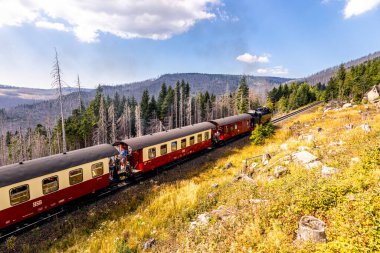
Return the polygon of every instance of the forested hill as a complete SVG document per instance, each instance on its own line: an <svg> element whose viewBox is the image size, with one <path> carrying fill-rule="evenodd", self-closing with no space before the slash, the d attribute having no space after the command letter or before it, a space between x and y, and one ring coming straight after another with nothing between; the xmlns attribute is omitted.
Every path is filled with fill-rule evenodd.
<svg viewBox="0 0 380 253"><path fill-rule="evenodd" d="M241 75L212 74L194 73L177 73L175 74L166 74L157 78L128 84L114 85L102 85L104 94L112 96L117 92L128 97L134 96L138 101L141 97L144 90L148 89L151 95L157 96L163 83L173 87L178 80L183 80L189 84L193 95L198 92L203 92L208 91L210 94L219 95L223 94L226 90L227 84L230 91L235 91L241 78ZM250 88L258 95L265 96L266 92L283 82L290 80L289 78L258 76L247 76L247 82Z"/></svg>
<svg viewBox="0 0 380 253"><path fill-rule="evenodd" d="M170 86L174 86L178 80L183 80L189 84L193 95L199 91L212 93L216 95L222 95L226 90L228 84L229 91L235 91L241 78L240 75L209 74L191 73L178 73L176 74L166 74L156 78L134 83L115 85L102 84L104 95L112 97L117 91L121 96L134 97L139 101L144 90L148 89L150 94L157 96L163 82ZM23 129L34 126L39 123L46 124L49 119L50 124L54 124L59 114L59 108L56 100L47 100L38 102L31 104L25 104L5 109L4 124L3 128L16 130L21 125ZM270 90L274 87L291 79L275 77L265 77L247 76L247 83L254 92L260 96L265 96L266 92ZM72 110L78 107L78 96L77 91L64 96L64 104L65 116L71 115ZM85 106L95 97L95 89L82 92L82 96ZM13 97L18 97L18 88L14 88ZM7 97L2 95L2 99Z"/></svg>
<svg viewBox="0 0 380 253"><path fill-rule="evenodd" d="M306 82L311 85L314 85L318 83L327 84L331 77L333 77L336 72L338 71L339 67L339 65L320 71L305 78L299 79L296 81L305 82ZM353 60L350 61L343 64L345 68L349 68L353 67L370 60L375 59L380 57L380 51L378 51L363 57Z"/></svg>

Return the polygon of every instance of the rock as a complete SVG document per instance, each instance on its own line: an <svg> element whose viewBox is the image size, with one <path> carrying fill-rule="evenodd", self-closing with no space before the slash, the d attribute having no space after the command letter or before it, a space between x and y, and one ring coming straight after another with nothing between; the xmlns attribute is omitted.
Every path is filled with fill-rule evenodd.
<svg viewBox="0 0 380 253"><path fill-rule="evenodd" d="M360 158L356 157L352 157L354 158L351 158L351 161L356 163L359 162L360 162Z"/></svg>
<svg viewBox="0 0 380 253"><path fill-rule="evenodd" d="M338 141L334 141L330 143L329 142L329 146L341 146L345 143L344 142L340 140Z"/></svg>
<svg viewBox="0 0 380 253"><path fill-rule="evenodd" d="M371 128L368 123L364 123L366 124L363 124L360 126L363 130L365 133L369 133L371 130Z"/></svg>
<svg viewBox="0 0 380 253"><path fill-rule="evenodd" d="M222 205L216 209L211 212L212 214L213 215L222 220L224 220L233 215L236 213L236 210L229 208L226 207Z"/></svg>
<svg viewBox="0 0 380 253"><path fill-rule="evenodd" d="M331 110L331 108L326 108L323 112L325 113Z"/></svg>
<svg viewBox="0 0 380 253"><path fill-rule="evenodd" d="M203 225L209 224L208 223L211 217L210 216L208 213L204 213L199 215L198 214L197 220L196 220L198 224Z"/></svg>
<svg viewBox="0 0 380 253"><path fill-rule="evenodd" d="M217 188L219 185L216 183L215 183L210 186L213 188Z"/></svg>
<svg viewBox="0 0 380 253"><path fill-rule="evenodd" d="M350 103L346 103L341 107L344 108L348 108L352 107L352 104Z"/></svg>
<svg viewBox="0 0 380 253"><path fill-rule="evenodd" d="M254 170L256 168L258 164L254 162L250 165L250 170Z"/></svg>
<svg viewBox="0 0 380 253"><path fill-rule="evenodd" d="M307 151L301 151L292 154L292 158L295 160L305 164L313 162L317 160L318 158Z"/></svg>
<svg viewBox="0 0 380 253"><path fill-rule="evenodd" d="M282 166L276 166L274 169L274 175L277 179L278 178L283 175L287 173L288 173L288 169Z"/></svg>
<svg viewBox="0 0 380 253"><path fill-rule="evenodd" d="M271 182L275 180L276 178L273 176L268 176L268 180L267 178L268 182Z"/></svg>
<svg viewBox="0 0 380 253"><path fill-rule="evenodd" d="M288 144L286 143L284 143L280 145L280 149L283 150L288 150Z"/></svg>
<svg viewBox="0 0 380 253"><path fill-rule="evenodd" d="M350 123L351 124L347 124L344 126L346 130L352 130L354 127L354 125Z"/></svg>
<svg viewBox="0 0 380 253"><path fill-rule="evenodd" d="M314 139L314 135L307 135L306 138L307 143L308 142L312 142Z"/></svg>
<svg viewBox="0 0 380 253"><path fill-rule="evenodd" d="M213 192L210 193L206 196L211 199L214 199L217 195L217 193Z"/></svg>
<svg viewBox="0 0 380 253"><path fill-rule="evenodd" d="M318 242L323 242L323 243L327 242L325 230L325 224L323 221L312 216L304 216L300 218L298 230L297 233L297 240L305 241Z"/></svg>
<svg viewBox="0 0 380 253"><path fill-rule="evenodd" d="M242 173L240 174L239 175L235 177L233 181L235 182L240 180L242 179L252 184L256 183L255 182L252 178L245 174Z"/></svg>
<svg viewBox="0 0 380 253"><path fill-rule="evenodd" d="M143 250L147 250L153 247L156 242L157 241L153 238L152 238L148 240L143 244Z"/></svg>
<svg viewBox="0 0 380 253"><path fill-rule="evenodd" d="M228 169L232 167L234 165L230 162L229 162L225 165L225 169Z"/></svg>
<svg viewBox="0 0 380 253"><path fill-rule="evenodd" d="M355 196L353 194L349 194L348 197L348 198L350 201L354 201L355 200Z"/></svg>
<svg viewBox="0 0 380 253"><path fill-rule="evenodd" d="M249 203L255 204L264 203L262 202L267 202L270 200L256 199L251 199L250 198Z"/></svg>
<svg viewBox="0 0 380 253"><path fill-rule="evenodd" d="M298 149L299 151L303 151L310 150L310 148L306 146L299 146Z"/></svg>
<svg viewBox="0 0 380 253"><path fill-rule="evenodd" d="M316 161L309 163L305 165L306 169L313 169L319 167L323 166L321 165L323 164L319 161Z"/></svg>
<svg viewBox="0 0 380 253"><path fill-rule="evenodd" d="M330 177L338 172L339 170L335 168L326 166L322 166L321 173L322 173L322 177Z"/></svg>
<svg viewBox="0 0 380 253"><path fill-rule="evenodd" d="M264 153L262 156L262 163L263 165L267 165L269 162L269 161L271 158L270 154Z"/></svg>

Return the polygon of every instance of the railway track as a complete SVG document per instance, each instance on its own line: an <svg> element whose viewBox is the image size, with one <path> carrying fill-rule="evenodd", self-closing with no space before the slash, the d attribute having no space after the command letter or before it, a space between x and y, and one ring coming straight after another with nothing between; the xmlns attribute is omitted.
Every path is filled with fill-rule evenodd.
<svg viewBox="0 0 380 253"><path fill-rule="evenodd" d="M291 117L306 111L316 106L321 104L324 101L319 101L304 107L298 110L296 110L290 113L280 117L276 118L271 121L274 125L275 124L287 119L291 118Z"/></svg>
<svg viewBox="0 0 380 253"><path fill-rule="evenodd" d="M213 151L221 147L229 144L248 135L249 134L244 134L233 138L222 144L190 155L168 165L163 166L153 171L143 174L136 174L133 179L129 179L124 182L111 185L111 186L91 195L82 197L67 204L51 210L49 212L37 216L6 229L0 232L0 242L4 241L8 238L12 236L21 234L57 217L59 217L79 209L84 206L85 206L116 192L151 178L164 171L169 170L177 166L193 159L199 156ZM276 118L271 121L274 124L276 124L308 110L321 104L321 101L312 104L283 116Z"/></svg>

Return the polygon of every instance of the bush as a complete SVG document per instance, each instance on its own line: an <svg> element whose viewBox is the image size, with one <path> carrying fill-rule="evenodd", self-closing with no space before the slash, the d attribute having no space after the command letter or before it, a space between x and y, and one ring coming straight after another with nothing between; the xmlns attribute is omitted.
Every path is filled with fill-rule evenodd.
<svg viewBox="0 0 380 253"><path fill-rule="evenodd" d="M250 137L251 142L256 145L260 145L264 144L265 140L265 138L269 138L269 137L273 136L274 132L275 132L274 127L275 126L271 123L269 123L265 125L259 125L255 128Z"/></svg>

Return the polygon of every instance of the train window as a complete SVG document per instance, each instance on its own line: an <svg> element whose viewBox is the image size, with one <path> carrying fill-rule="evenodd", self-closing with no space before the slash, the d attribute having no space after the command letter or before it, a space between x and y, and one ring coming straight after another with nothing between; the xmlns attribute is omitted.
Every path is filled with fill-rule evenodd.
<svg viewBox="0 0 380 253"><path fill-rule="evenodd" d="M42 180L42 186L43 194L45 195L50 193L53 192L57 191L59 189L59 185L58 176L51 176L53 177L46 178Z"/></svg>
<svg viewBox="0 0 380 253"><path fill-rule="evenodd" d="M198 134L197 137L197 143L203 142L202 141L202 134Z"/></svg>
<svg viewBox="0 0 380 253"><path fill-rule="evenodd" d="M225 133L228 133L229 131L229 129L227 125L225 128Z"/></svg>
<svg viewBox="0 0 380 253"><path fill-rule="evenodd" d="M209 139L209 132L205 132L204 135L204 139L207 140Z"/></svg>
<svg viewBox="0 0 380 253"><path fill-rule="evenodd" d="M79 169L76 169L69 172L69 181L70 185L74 185L82 182L83 180L83 171L80 167Z"/></svg>
<svg viewBox="0 0 380 253"><path fill-rule="evenodd" d="M30 198L29 185L23 185L11 189L10 192L10 202L12 206L28 201Z"/></svg>
<svg viewBox="0 0 380 253"><path fill-rule="evenodd" d="M160 154L163 155L167 154L167 145L165 144L166 145L161 145L160 150Z"/></svg>
<svg viewBox="0 0 380 253"><path fill-rule="evenodd" d="M92 165L91 164L92 176L94 178L99 177L103 175L104 174L103 163L104 162L98 162L100 163L96 163Z"/></svg>
<svg viewBox="0 0 380 253"><path fill-rule="evenodd" d="M190 147L192 145L194 145L195 141L195 137L193 136L191 136L190 139L190 144L189 142Z"/></svg>
<svg viewBox="0 0 380 253"><path fill-rule="evenodd" d="M151 159L155 158L156 156L156 148L151 148L149 149L148 150L148 158Z"/></svg>
<svg viewBox="0 0 380 253"><path fill-rule="evenodd" d="M182 139L181 142L181 149L186 148L186 139Z"/></svg>
<svg viewBox="0 0 380 253"><path fill-rule="evenodd" d="M177 141L173 141L175 142L171 142L171 150L172 152L177 150Z"/></svg>
<svg viewBox="0 0 380 253"><path fill-rule="evenodd" d="M236 123L234 126L235 130L238 128Z"/></svg>

